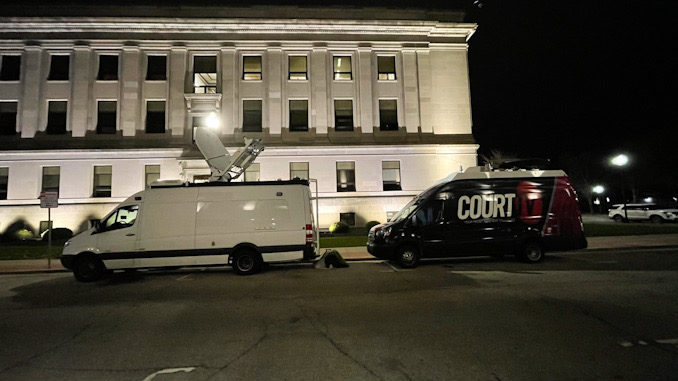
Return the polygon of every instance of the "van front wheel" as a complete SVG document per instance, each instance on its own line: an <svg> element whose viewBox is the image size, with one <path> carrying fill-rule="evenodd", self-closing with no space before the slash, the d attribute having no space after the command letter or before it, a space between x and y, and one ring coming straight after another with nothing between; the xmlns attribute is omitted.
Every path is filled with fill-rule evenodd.
<svg viewBox="0 0 678 381"><path fill-rule="evenodd" d="M262 260L260 255L256 251L249 249L245 249L237 252L234 256L232 263L233 268L237 275L251 275L256 273L260 271L262 264Z"/></svg>
<svg viewBox="0 0 678 381"><path fill-rule="evenodd" d="M100 280L103 276L105 272L105 267L101 261L92 255L85 255L78 258L74 263L73 272L76 279L81 282L94 282Z"/></svg>
<svg viewBox="0 0 678 381"><path fill-rule="evenodd" d="M542 261L544 258L544 252L538 241L531 240L524 243L520 249L518 254L518 258L523 261L529 263L536 263Z"/></svg>
<svg viewBox="0 0 678 381"><path fill-rule="evenodd" d="M419 259L419 252L417 248L413 246L405 246L398 249L396 253L395 259L398 264L403 268L413 268L417 266Z"/></svg>

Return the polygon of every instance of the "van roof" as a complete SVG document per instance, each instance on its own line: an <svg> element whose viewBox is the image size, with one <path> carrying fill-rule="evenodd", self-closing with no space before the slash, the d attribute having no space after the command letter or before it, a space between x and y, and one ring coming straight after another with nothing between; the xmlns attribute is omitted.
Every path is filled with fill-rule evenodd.
<svg viewBox="0 0 678 381"><path fill-rule="evenodd" d="M513 178L564 177L568 175L562 170L522 169L505 170L501 169L498 170L487 167L481 167L470 167L458 172L454 172L444 178L437 181L434 186L452 181L471 179L490 179Z"/></svg>
<svg viewBox="0 0 678 381"><path fill-rule="evenodd" d="M303 185L308 186L310 181L303 179L293 179L291 180L263 181L249 182L226 182L222 181L199 183L186 182L179 180L161 180L155 181L151 184L151 188L155 189L162 188L193 187L220 187L225 186L227 187L250 186L291 185Z"/></svg>

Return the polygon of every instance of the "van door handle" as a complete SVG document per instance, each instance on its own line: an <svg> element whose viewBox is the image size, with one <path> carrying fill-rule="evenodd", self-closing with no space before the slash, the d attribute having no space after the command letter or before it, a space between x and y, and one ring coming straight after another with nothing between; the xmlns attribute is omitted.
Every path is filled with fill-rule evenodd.
<svg viewBox="0 0 678 381"><path fill-rule="evenodd" d="M135 236L135 234L133 233L130 233L126 234L126 236Z"/></svg>

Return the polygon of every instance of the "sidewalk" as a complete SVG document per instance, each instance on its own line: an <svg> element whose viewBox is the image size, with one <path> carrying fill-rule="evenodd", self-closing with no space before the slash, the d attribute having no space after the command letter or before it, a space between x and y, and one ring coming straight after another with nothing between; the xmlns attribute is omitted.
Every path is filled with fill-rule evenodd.
<svg viewBox="0 0 678 381"><path fill-rule="evenodd" d="M678 234L658 234L656 235L618 236L593 237L587 238L589 247L585 250L596 250L647 247L655 247L678 246ZM61 264L59 259L52 259L50 268L46 259L39 259L37 260L0 260L0 274L25 273L62 272L68 271ZM341 255L345 259L350 261L376 259L376 258L367 253L365 245L360 247L351 247L335 248ZM322 248L318 254L322 255L328 248Z"/></svg>

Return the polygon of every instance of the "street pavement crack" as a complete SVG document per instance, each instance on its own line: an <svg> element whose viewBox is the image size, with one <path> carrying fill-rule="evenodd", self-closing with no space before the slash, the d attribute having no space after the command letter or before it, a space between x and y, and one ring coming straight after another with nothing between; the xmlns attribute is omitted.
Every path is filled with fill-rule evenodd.
<svg viewBox="0 0 678 381"><path fill-rule="evenodd" d="M253 344L247 348L232 360L228 362L223 366L218 368L217 370L206 377L205 380L213 379L219 373L226 369L232 364L241 359L261 344L264 340L268 339L270 323L268 323L265 330L263 335Z"/></svg>
<svg viewBox="0 0 678 381"><path fill-rule="evenodd" d="M329 330L328 326L320 320L318 312L312 308L303 306L298 303L295 303L304 316L307 318L315 330L328 340L333 347L340 353L358 365L370 374L380 380L384 379L377 374L350 354L347 350L342 349L338 343L328 334ZM401 370L401 372L407 376L407 374Z"/></svg>

